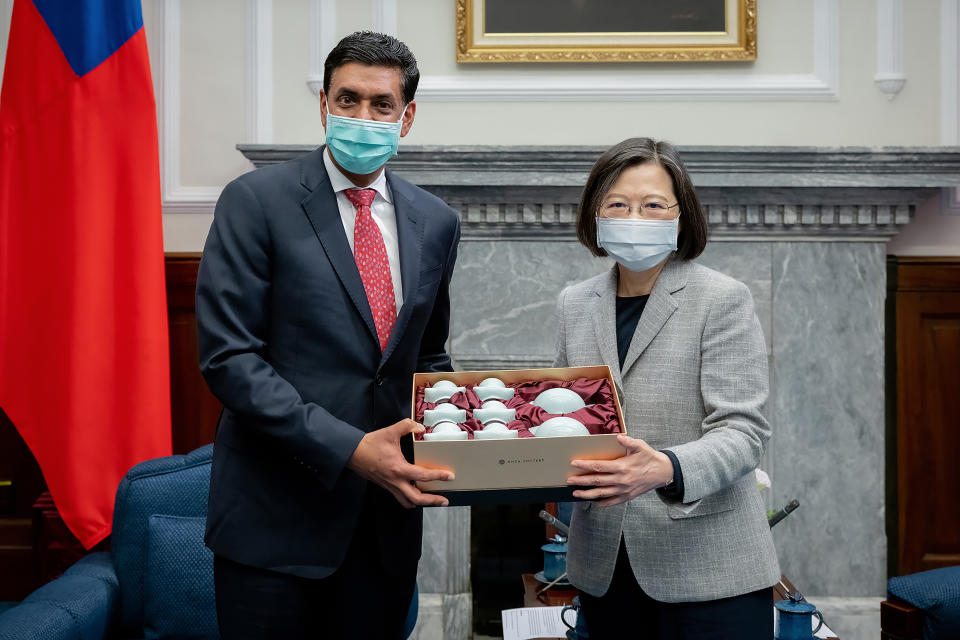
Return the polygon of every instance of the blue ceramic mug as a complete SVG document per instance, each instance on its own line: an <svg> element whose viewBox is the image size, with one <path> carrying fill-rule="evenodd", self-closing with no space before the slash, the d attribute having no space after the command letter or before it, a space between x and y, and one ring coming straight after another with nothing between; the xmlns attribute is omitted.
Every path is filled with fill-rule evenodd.
<svg viewBox="0 0 960 640"><path fill-rule="evenodd" d="M565 606L561 611L561 619L563 623L569 630L566 635L574 640L586 640L590 637L583 617L580 612L581 608L579 597L573 597L573 604ZM568 611L573 611L575 616L575 622L572 626L565 616Z"/></svg>
<svg viewBox="0 0 960 640"><path fill-rule="evenodd" d="M806 601L797 593L788 594L788 599L775 603L776 612L775 629L775 640L811 640L823 624L822 615L813 605ZM814 615L820 620L816 628L812 628L812 619Z"/></svg>
<svg viewBox="0 0 960 640"><path fill-rule="evenodd" d="M544 569L543 573L546 580L551 581L558 579L566 572L566 566L565 562L566 558L567 545L564 536L558 535L551 539L551 542L540 547L544 553Z"/></svg>

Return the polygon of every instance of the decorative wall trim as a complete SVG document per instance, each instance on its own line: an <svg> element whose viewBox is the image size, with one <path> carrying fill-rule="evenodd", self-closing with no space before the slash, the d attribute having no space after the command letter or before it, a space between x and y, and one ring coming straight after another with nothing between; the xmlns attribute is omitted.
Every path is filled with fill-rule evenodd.
<svg viewBox="0 0 960 640"><path fill-rule="evenodd" d="M918 148L704 147L679 147L696 185L714 240L758 241L875 242L887 240L912 218L916 205L937 194L939 188L960 185L960 148ZM504 238L533 241L551 241L573 237L578 198L592 164L604 149L597 147L566 147L420 146L403 148L390 165L397 174L437 194L461 214L464 241ZM313 147L304 145L237 145L241 152L257 166L284 161L312 151Z"/></svg>
<svg viewBox="0 0 960 640"><path fill-rule="evenodd" d="M941 195L941 215L960 215L960 189L956 188L943 188Z"/></svg>
<svg viewBox="0 0 960 640"><path fill-rule="evenodd" d="M677 147L698 188L765 187L870 187L875 188L960 186L960 148L952 147L838 147L682 146ZM507 186L540 187L574 187L579 193L594 162L606 148L597 146L553 146L435 145L415 146L400 146L399 154L390 162L390 168L407 179L421 185L503 188ZM241 144L236 147L258 167L295 158L316 149L313 145L269 145Z"/></svg>
<svg viewBox="0 0 960 640"><path fill-rule="evenodd" d="M616 73L584 74L568 73L546 77L512 76L502 72L495 77L443 76L424 76L420 82L417 95L418 100L487 102L522 101L581 101L602 98L621 100L730 100L735 101L758 100L834 100L838 98L839 59L839 0L814 0L814 71L809 74L740 74L719 76L708 74L674 76L663 78L644 76L640 70L634 75L627 75L631 70L623 69Z"/></svg>
<svg viewBox="0 0 960 640"><path fill-rule="evenodd" d="M804 205L790 201L780 204L723 205L703 203L712 241L873 242L894 236L914 215L916 204ZM447 202L461 214L463 241L504 239L545 242L576 238L575 219L577 206L576 202L531 204L500 203L464 206L448 197Z"/></svg>
<svg viewBox="0 0 960 640"><path fill-rule="evenodd" d="M249 141L259 143L271 142L273 138L273 14L273 0L246 0L247 26L247 45L246 49L247 133Z"/></svg>
<svg viewBox="0 0 960 640"><path fill-rule="evenodd" d="M941 143L945 145L960 145L960 41L960 0L942 0L941 7Z"/></svg>
<svg viewBox="0 0 960 640"><path fill-rule="evenodd" d="M906 77L903 71L903 23L902 0L877 0L877 69L874 80L880 90L891 100L899 93L906 81Z"/></svg>
<svg viewBox="0 0 960 640"><path fill-rule="evenodd" d="M371 30L393 36L397 36L397 0L370 0L371 16Z"/></svg>
<svg viewBox="0 0 960 640"><path fill-rule="evenodd" d="M470 371L505 370L539 368L551 367L553 363L552 359L539 355L513 355L491 354L477 354L475 355L457 355L453 356L455 370Z"/></svg>
<svg viewBox="0 0 960 640"><path fill-rule="evenodd" d="M327 55L336 43L336 0L310 0L309 8L310 74L307 79L307 86L318 98L322 87L324 62Z"/></svg>
<svg viewBox="0 0 960 640"><path fill-rule="evenodd" d="M625 70L604 74L568 73L546 77L512 76L502 73L492 78L461 76L426 75L421 78L417 95L418 100L449 101L578 101L605 98L620 100L835 100L838 96L839 62L839 0L814 0L814 49L813 72L808 74L738 74L719 76L709 74L687 75L662 78L644 76L641 71L629 76ZM318 40L324 37L315 25L335 22L335 3L331 0L311 0L311 53L312 65L319 49L325 55L335 43L321 44ZM370 0L374 27L395 35L397 11L396 0ZM313 72L307 83L316 96L319 92Z"/></svg>
<svg viewBox="0 0 960 640"><path fill-rule="evenodd" d="M158 128L160 147L162 206L164 214L212 214L221 191L221 186L185 186L181 183L180 144L181 136L181 0L161 0L155 3L154 17L159 30L155 50L157 55L154 64L158 70L159 81L155 79L158 99ZM248 53L247 58L247 90L245 94L245 111L248 115L246 139L263 143L272 139L272 0L247 0Z"/></svg>

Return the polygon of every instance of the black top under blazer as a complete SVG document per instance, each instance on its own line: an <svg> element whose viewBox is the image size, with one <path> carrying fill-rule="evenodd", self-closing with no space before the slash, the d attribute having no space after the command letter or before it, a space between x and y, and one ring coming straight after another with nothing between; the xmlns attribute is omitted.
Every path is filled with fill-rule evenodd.
<svg viewBox="0 0 960 640"><path fill-rule="evenodd" d="M376 511L376 535L385 565L400 575L415 571L421 548L422 510L405 510L390 493L344 467L364 434L410 416L412 375L416 371L450 371L452 366L445 349L449 323L449 284L456 258L460 229L459 216L441 200L387 171L395 210L404 301L385 351L381 354L373 318L324 165L322 147L301 158L251 171L228 184L219 198L199 269L196 300L200 368L212 392L225 406L216 432L205 543L216 553L239 563L317 579L332 574L344 558L364 500ZM412 440L408 435L401 444L406 458L412 461Z"/></svg>

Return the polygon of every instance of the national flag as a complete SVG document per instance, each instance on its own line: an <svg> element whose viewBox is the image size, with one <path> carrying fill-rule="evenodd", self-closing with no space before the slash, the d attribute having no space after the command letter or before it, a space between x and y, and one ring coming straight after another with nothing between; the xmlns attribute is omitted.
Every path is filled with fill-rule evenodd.
<svg viewBox="0 0 960 640"><path fill-rule="evenodd" d="M156 110L139 0L15 0L0 98L0 404L37 459L54 501L65 523L87 549L110 534L115 490L124 473L138 461L171 453L169 357L162 238Z"/></svg>

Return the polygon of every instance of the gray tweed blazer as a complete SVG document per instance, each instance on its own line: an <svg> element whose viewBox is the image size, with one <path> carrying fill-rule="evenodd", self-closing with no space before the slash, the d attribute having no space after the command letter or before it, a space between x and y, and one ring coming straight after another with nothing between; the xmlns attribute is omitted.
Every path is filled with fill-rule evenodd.
<svg viewBox="0 0 960 640"><path fill-rule="evenodd" d="M775 549L753 473L770 436L770 428L761 411L768 394L768 366L764 339L748 288L738 281L697 264L671 259L665 266L643 311L623 366L619 366L615 323L616 269L562 290L558 303L558 345L555 366L610 365L630 436L643 439L655 449L670 449L679 459L684 481L683 501L670 504L654 490L618 506L600 507L588 502L574 503L567 561L569 578L576 587L598 597L606 592L610 584L622 536L637 581L648 595L663 602L695 602L739 595L776 584L780 575Z"/></svg>

